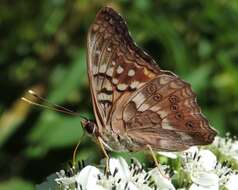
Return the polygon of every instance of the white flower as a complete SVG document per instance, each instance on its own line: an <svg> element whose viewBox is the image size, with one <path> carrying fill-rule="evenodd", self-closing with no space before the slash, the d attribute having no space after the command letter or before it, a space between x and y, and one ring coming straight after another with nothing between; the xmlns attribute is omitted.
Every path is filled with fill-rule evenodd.
<svg viewBox="0 0 238 190"><path fill-rule="evenodd" d="M199 186L206 187L214 187L218 186L219 178L215 173L202 171L200 172L198 172L192 176L191 177L192 180L194 184L201 185Z"/></svg>
<svg viewBox="0 0 238 190"><path fill-rule="evenodd" d="M165 152L159 151L158 154L172 159L176 159L177 158L177 154L179 153L175 152Z"/></svg>
<svg viewBox="0 0 238 190"><path fill-rule="evenodd" d="M224 188L228 190L237 190L238 173L232 169L232 161L238 158L238 141L227 138L216 138L216 139L212 146L204 146L200 148L196 146L190 148L184 152L170 153L158 152L162 155L171 158L179 158L175 160L163 159L164 163L171 164L172 167L182 166L177 170L171 172L177 174L173 176L174 183L179 185L180 189L177 190L216 190ZM129 166L123 158L119 157L120 158L111 158L109 161L109 173L104 173L103 169L92 166L83 167L79 166L80 169L72 168L66 171L62 170L56 173L56 177L46 180L52 183L48 183L49 188L51 184L57 187L52 189L62 189L66 190L70 189L81 190L109 190L113 189L120 190L155 190L153 189L161 190L176 190L171 180L167 175L170 165L159 165L159 168L145 169L142 166L137 160L133 159ZM217 151L218 148L220 161L209 149ZM43 183L36 187L46 187L47 183ZM229 160L221 163L220 160L225 160ZM228 159L231 157L235 159Z"/></svg>
<svg viewBox="0 0 238 190"><path fill-rule="evenodd" d="M196 184L192 184L189 189L190 190L218 190L219 188L218 184L213 186L201 186Z"/></svg>
<svg viewBox="0 0 238 190"><path fill-rule="evenodd" d="M164 170L161 165L161 167L159 169L157 168L152 169L149 173L152 177L152 178L155 182L157 187L158 187L159 190L175 190L174 186L172 185L171 181L168 176L165 176ZM162 171L163 173L163 174L161 173Z"/></svg>
<svg viewBox="0 0 238 190"><path fill-rule="evenodd" d="M213 171L216 165L217 161L216 157L211 151L207 150L197 150L199 149L194 147L189 150L184 152L183 159L183 166L185 171L189 174L191 179L194 184L191 187L193 190L195 187L214 188L218 186L219 178Z"/></svg>
<svg viewBox="0 0 238 190"><path fill-rule="evenodd" d="M199 158L199 163L200 163L202 168L206 171L210 171L210 170L214 169L215 165L216 167L217 160L216 156L209 150L203 150L203 149L199 151L198 156L200 159Z"/></svg>
<svg viewBox="0 0 238 190"><path fill-rule="evenodd" d="M237 190L238 188L238 184L237 186L238 182L238 174L235 174L231 175L228 181L225 185L225 187L229 190Z"/></svg>
<svg viewBox="0 0 238 190"><path fill-rule="evenodd" d="M213 169L216 165L217 161L216 157L211 151L207 150L199 150L196 148L192 148L192 150L190 151L185 151L182 157L185 169L186 170L191 173L196 172L205 171L209 171Z"/></svg>
<svg viewBox="0 0 238 190"><path fill-rule="evenodd" d="M97 185L98 175L102 174L101 173L96 167L92 166L87 166L81 170L76 176L75 174L76 183L79 185L76 185L80 187L81 186L86 188L84 189L102 189L104 188L99 188L101 187Z"/></svg>
<svg viewBox="0 0 238 190"><path fill-rule="evenodd" d="M215 173L219 176L219 185L221 186L225 184L226 184L230 177L234 172L230 167L229 165L228 167L226 162L222 162L224 163L217 163L215 167L214 172Z"/></svg>
<svg viewBox="0 0 238 190"><path fill-rule="evenodd" d="M59 177L55 179L56 182L61 185L65 187L66 190L70 185L75 183L76 179L75 177L77 176L71 176L73 177L66 176L66 174L64 170L59 171L61 172L56 172L56 175Z"/></svg>
<svg viewBox="0 0 238 190"><path fill-rule="evenodd" d="M110 176L117 180L115 181L120 181L120 182L117 187L117 190L119 186L120 188L118 189L126 189L125 187L129 188L130 189L139 189L151 189L148 184L149 184L147 180L148 175L143 169L139 162L136 160L131 160L133 161L130 167L129 167L127 163L123 158L119 157L120 158L111 158L109 161L109 168L112 175Z"/></svg>
<svg viewBox="0 0 238 190"><path fill-rule="evenodd" d="M64 171L62 169L59 174L57 172L58 178L55 179L56 182L64 187L64 189L68 189L70 187L75 186L75 184L77 184L75 188L79 187L80 190L80 186L84 187L86 189L102 189L96 184L97 180L97 177L100 173L99 169L95 168L97 167L89 166L84 167L81 171L70 177L67 177Z"/></svg>
<svg viewBox="0 0 238 190"><path fill-rule="evenodd" d="M213 144L214 146L218 148L219 151L223 154L227 156L229 156L234 159L238 162L238 141L233 139L229 137L229 136L228 134L226 138L219 137L217 136L214 141Z"/></svg>
<svg viewBox="0 0 238 190"><path fill-rule="evenodd" d="M174 186L172 185L171 181L165 174L164 168L161 166L160 171L157 167L148 172L144 170L138 161L134 160L132 164L129 167L127 163L123 158L111 158L109 161L109 166L110 174L105 174L95 167L93 166L88 166L84 167L81 171L79 171L71 177L67 177L64 171L57 173L58 178L54 180L59 184L65 189L69 189L74 187L74 189L93 190L95 189L100 190L108 190L116 188L118 190L130 189L131 190L151 190L157 188L160 190L175 190ZM163 172L163 175L160 173Z"/></svg>

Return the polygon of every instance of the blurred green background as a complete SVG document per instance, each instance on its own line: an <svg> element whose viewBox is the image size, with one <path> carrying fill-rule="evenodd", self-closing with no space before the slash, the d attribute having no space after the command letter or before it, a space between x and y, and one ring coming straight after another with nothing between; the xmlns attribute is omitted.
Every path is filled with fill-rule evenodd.
<svg viewBox="0 0 238 190"><path fill-rule="evenodd" d="M34 184L40 183L50 174L64 167L64 164L71 160L73 149L82 135L82 130L80 126L80 118L33 107L21 101L20 96L26 96L27 89L33 89L38 93L53 102L67 107L93 119L86 68L86 33L98 10L105 5L111 5L121 13L126 19L133 37L137 43L151 55L159 64L161 68L171 70L191 83L203 111L215 128L223 135L228 131L233 135L238 135L238 21L238 1L234 0L197 1L183 0L162 0L158 1L146 0L131 1L127 0L115 1L91 0L44 0L40 1L26 0L17 1L11 0L0 0L0 134L0 189L34 189ZM79 146L78 159L86 159L88 163L98 163L103 156L95 143L85 136Z"/></svg>

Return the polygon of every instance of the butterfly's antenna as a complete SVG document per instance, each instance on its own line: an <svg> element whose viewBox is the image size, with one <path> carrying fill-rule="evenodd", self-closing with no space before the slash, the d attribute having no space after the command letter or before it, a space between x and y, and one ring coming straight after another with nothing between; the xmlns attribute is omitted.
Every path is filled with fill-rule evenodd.
<svg viewBox="0 0 238 190"><path fill-rule="evenodd" d="M28 90L28 93L32 95L42 101L50 105L51 106L52 106L58 109L67 111L68 112L75 113L75 112L62 106L56 104L48 101L48 100L40 96L32 90Z"/></svg>
<svg viewBox="0 0 238 190"><path fill-rule="evenodd" d="M78 116L84 119L86 119L86 118L78 113L64 107L50 102L44 98L35 93L34 91L30 90L27 92L36 98L42 101L43 102L47 103L49 105L43 105L45 104L38 103L27 98L23 97L21 99L26 102L33 105L47 109L54 111L55 111L71 115Z"/></svg>

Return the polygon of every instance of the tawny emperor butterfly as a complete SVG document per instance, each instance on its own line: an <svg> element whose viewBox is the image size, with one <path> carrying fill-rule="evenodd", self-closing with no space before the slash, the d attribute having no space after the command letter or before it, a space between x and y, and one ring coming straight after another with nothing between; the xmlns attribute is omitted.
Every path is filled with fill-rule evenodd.
<svg viewBox="0 0 238 190"><path fill-rule="evenodd" d="M152 58L136 46L129 34L127 26L121 16L111 8L105 6L98 14L88 33L87 45L88 51L88 74L93 105L96 122L85 120L82 122L87 131L99 138L107 149L118 151L136 151L145 149L148 146L155 150L166 151L179 151L184 150L193 145L203 145L210 144L213 140L216 134L215 130L209 127L208 120L203 116L197 103L195 94L192 92L190 84L182 80L172 72L161 70Z"/></svg>

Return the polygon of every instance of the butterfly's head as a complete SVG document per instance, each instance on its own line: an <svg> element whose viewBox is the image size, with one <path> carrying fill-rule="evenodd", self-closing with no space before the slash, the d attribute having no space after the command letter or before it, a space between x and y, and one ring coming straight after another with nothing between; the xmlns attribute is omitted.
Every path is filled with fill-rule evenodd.
<svg viewBox="0 0 238 190"><path fill-rule="evenodd" d="M97 133L97 127L96 123L90 120L86 119L82 119L81 122L81 123L83 127L88 133L88 134L92 135L96 135Z"/></svg>

